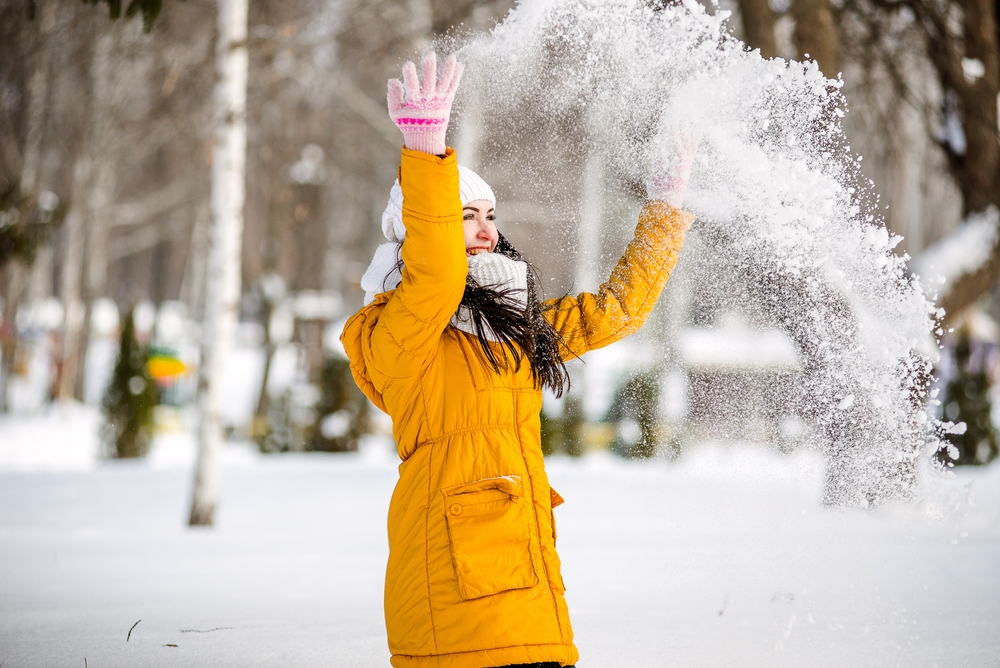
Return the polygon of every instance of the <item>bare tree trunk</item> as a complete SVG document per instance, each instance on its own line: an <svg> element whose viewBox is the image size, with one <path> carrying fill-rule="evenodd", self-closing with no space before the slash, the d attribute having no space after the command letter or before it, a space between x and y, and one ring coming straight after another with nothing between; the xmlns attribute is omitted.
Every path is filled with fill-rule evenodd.
<svg viewBox="0 0 1000 668"><path fill-rule="evenodd" d="M89 144L87 148L93 159L92 179L87 194L88 224L87 265L87 280L88 299L92 300L103 295L107 281L107 237L116 177L112 147L115 143L115 128L110 101L112 90L111 52L114 47L114 38L109 34L101 37L95 46L92 69L92 87L94 99L93 119Z"/></svg>
<svg viewBox="0 0 1000 668"><path fill-rule="evenodd" d="M777 56L777 50L774 27L775 17L768 0L738 0L742 21L745 43L752 48L759 49L763 58L770 59Z"/></svg>
<svg viewBox="0 0 1000 668"><path fill-rule="evenodd" d="M116 182L115 164L112 149L115 143L115 130L110 103L112 88L111 54L115 43L112 34L105 34L95 44L90 72L92 101L91 122L84 149L89 161L87 180L81 193L81 205L85 207L85 216L81 221L81 243L86 249L84 257L85 267L82 278L83 292L82 300L84 309L76 340L77 373L73 393L82 399L85 389L84 374L79 372L85 365L90 339L92 305L97 298L104 296L107 284L107 234Z"/></svg>
<svg viewBox="0 0 1000 668"><path fill-rule="evenodd" d="M86 283L89 301L104 295L107 285L108 255L108 219L111 201L116 179L115 171L111 156L107 155L99 155L95 161L95 171L88 195L88 230Z"/></svg>
<svg viewBox="0 0 1000 668"><path fill-rule="evenodd" d="M601 252L601 241L604 197L603 192L604 176L602 159L597 151L591 151L587 158L583 178L579 220L577 228L578 252L574 286L576 292L596 290L600 282L600 268L598 262Z"/></svg>
<svg viewBox="0 0 1000 668"><path fill-rule="evenodd" d="M28 86L28 106L25 145L22 157L19 187L21 194L32 195L36 194L49 86L50 52L48 38L55 25L57 6L55 0L48 0L41 9L37 40L34 45L37 56ZM18 335L15 320L17 309L31 281L32 275L31 269L16 261L9 263L7 287L4 304L2 347L0 366L0 411L5 412L9 409L9 386L18 344Z"/></svg>
<svg viewBox="0 0 1000 668"><path fill-rule="evenodd" d="M81 287L85 226L85 213L83 205L90 172L90 161L86 155L80 155L75 162L70 207L64 222L66 238L61 277L61 293L64 309L62 368L59 390L59 399L67 401L77 397L77 382L80 366L80 335L85 316Z"/></svg>
<svg viewBox="0 0 1000 668"><path fill-rule="evenodd" d="M30 301L47 299L53 295L53 282L52 277L54 261L52 246L46 243L38 248L34 260L29 269L29 278L28 287L25 297Z"/></svg>
<svg viewBox="0 0 1000 668"><path fill-rule="evenodd" d="M259 438L265 435L268 429L268 413L270 409L270 396L268 388L273 360L277 347L271 333L271 323L274 312L285 297L285 284L277 270L282 238L281 229L285 217L272 213L268 218L265 234L264 251L262 255L263 272L258 282L261 304L260 318L264 334L263 346L265 357L263 373L251 429L254 438ZM329 257L331 253L336 253L337 244L328 244L326 272L331 272ZM340 262L342 265L344 261L341 253ZM339 281L336 285L340 287Z"/></svg>
<svg viewBox="0 0 1000 668"><path fill-rule="evenodd" d="M963 161L960 181L966 201L966 210L970 212L980 211L990 204L1000 204L1000 142L998 138L998 94L1000 90L1000 50L996 10L992 0L965 0L960 3L963 11L964 60L973 59L981 62L982 72L978 77L968 75L962 62L963 78L958 82L948 82L955 88L961 98L963 127L966 137L966 151Z"/></svg>
<svg viewBox="0 0 1000 668"><path fill-rule="evenodd" d="M928 38L929 53L946 91L952 91L958 101L956 110L965 136L964 148L949 145L952 169L963 195L963 206L966 213L981 211L991 204L1000 206L1000 131L998 127L998 96L1000 92L1000 27L995 0L959 0L939 4L928 0L911 0L908 4L918 16ZM952 281L949 293L940 295L938 302L946 311L946 324L994 286L1000 273L1000 236L998 234L988 260L975 270ZM954 21L956 14L961 15L961 25Z"/></svg>
<svg viewBox="0 0 1000 668"><path fill-rule="evenodd" d="M17 350L17 331L15 319L17 309L27 284L28 270L19 261L14 261L7 264L6 292L4 298L2 321L0 332L0 412L8 412L10 408L10 398L11 378L14 368L14 362Z"/></svg>
<svg viewBox="0 0 1000 668"><path fill-rule="evenodd" d="M199 444L189 525L212 525L219 492L219 461L223 438L220 412L223 372L232 343L240 299L242 229L245 194L246 132L246 105L248 66L247 33L248 0L218 0L218 39L216 47L215 142L213 147L211 196L212 222L206 292L203 351L199 385L200 421L198 435Z"/></svg>
<svg viewBox="0 0 1000 668"><path fill-rule="evenodd" d="M830 78L836 78L840 71L840 42L837 24L831 6L830 0L794 0L791 10L795 23L793 38L801 60L809 58L816 61L824 75Z"/></svg>
<svg viewBox="0 0 1000 668"><path fill-rule="evenodd" d="M265 357L262 378L255 409L252 427L253 436L256 437L266 432L267 416L270 409L270 396L268 389L273 359L277 347L271 336L270 323L274 309L272 304L265 296L262 306L261 319L263 323L264 339L262 343Z"/></svg>
<svg viewBox="0 0 1000 668"><path fill-rule="evenodd" d="M604 216L604 188L605 180L604 161L597 150L590 150L584 164L577 232L577 257L573 288L574 292L595 291L601 282L600 274L601 270L600 264L602 240L602 224ZM567 397L564 411L571 415L586 418L576 410L582 411L583 397L589 388L586 368L580 368L580 373L573 378L573 390ZM567 452L576 457L584 452L582 419L579 427L568 433Z"/></svg>
<svg viewBox="0 0 1000 668"><path fill-rule="evenodd" d="M38 38L35 47L37 51L37 60L30 79L26 137L20 179L20 191L25 194L35 193L41 154L41 148L48 94L51 50L47 40L55 27L57 4L54 0L50 0L42 7Z"/></svg>
<svg viewBox="0 0 1000 668"><path fill-rule="evenodd" d="M943 88L954 92L958 99L957 112L965 135L964 150L951 145L952 166L963 195L965 212L978 212L991 203L1000 205L1000 144L998 140L998 119L997 96L1000 91L1000 29L995 6L991 0L959 0L949 3L935 3L928 0L914 0L907 4L916 12L927 35L930 55L939 74ZM957 13L963 18L961 26L955 25L954 18ZM977 63L980 71L975 73Z"/></svg>

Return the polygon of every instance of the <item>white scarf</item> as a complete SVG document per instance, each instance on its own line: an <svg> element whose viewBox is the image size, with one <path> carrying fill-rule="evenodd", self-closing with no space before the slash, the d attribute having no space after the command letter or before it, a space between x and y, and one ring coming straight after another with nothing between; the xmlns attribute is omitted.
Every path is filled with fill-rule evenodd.
<svg viewBox="0 0 1000 668"><path fill-rule="evenodd" d="M527 264L496 253L482 253L477 255L469 256L469 274L480 286L512 291L508 298L516 302L521 310L527 309ZM458 329L474 335L476 334L470 311L467 307L460 306L449 323ZM486 325L484 333L485 337L492 341L499 341L498 336Z"/></svg>

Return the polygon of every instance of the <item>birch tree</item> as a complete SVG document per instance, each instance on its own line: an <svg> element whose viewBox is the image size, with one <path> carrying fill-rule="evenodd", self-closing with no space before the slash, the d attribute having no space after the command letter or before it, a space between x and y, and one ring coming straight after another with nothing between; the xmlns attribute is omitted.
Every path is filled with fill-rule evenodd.
<svg viewBox="0 0 1000 668"><path fill-rule="evenodd" d="M211 209L212 213L201 365L199 383L199 405L198 450L189 525L212 525L219 492L219 461L223 438L220 410L222 401L222 377L232 344L240 300L241 260L247 131L246 118L246 102L248 67L247 32L248 0L218 0L216 60L217 75L214 122L215 135L212 153Z"/></svg>

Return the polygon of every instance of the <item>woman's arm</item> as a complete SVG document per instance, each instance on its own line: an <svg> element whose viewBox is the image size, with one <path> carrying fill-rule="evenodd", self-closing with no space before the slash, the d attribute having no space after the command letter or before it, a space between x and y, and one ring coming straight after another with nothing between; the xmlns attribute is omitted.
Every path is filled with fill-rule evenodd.
<svg viewBox="0 0 1000 668"><path fill-rule="evenodd" d="M665 118L653 146L653 164L646 188L649 199L641 211L634 237L609 277L596 294L585 293L548 302L547 318L563 339L561 354L564 360L607 345L636 332L648 317L675 265L686 232L695 217L681 209L693 162L702 135L700 123L685 120L678 123L669 118Z"/></svg>
<svg viewBox="0 0 1000 668"><path fill-rule="evenodd" d="M452 104L463 69L453 55L446 59L438 78L435 53L429 51L422 60L423 78L419 81L414 63L404 64L403 81L389 80L387 100L390 116L403 133L404 141L399 176L402 199L403 242L401 252L404 265L400 284L386 304L372 333L372 364L388 377L404 377L419 372L428 356L434 349L463 296L468 268L465 250L457 161L453 150L446 148L445 139Z"/></svg>
<svg viewBox="0 0 1000 668"><path fill-rule="evenodd" d="M391 376L404 376L417 372L457 309L464 293L468 268L465 250L457 165L454 151L449 148L443 157L403 148L399 178L403 196L403 218L407 233L401 251L404 264L401 283L387 302L372 335L387 345L373 346L373 351L382 351L373 362Z"/></svg>
<svg viewBox="0 0 1000 668"><path fill-rule="evenodd" d="M610 344L635 332L642 326L655 304L676 263L686 231L695 217L662 201L648 201L642 209L634 237L608 279L595 294L587 293L547 301L546 317L563 339L562 358L567 359Z"/></svg>

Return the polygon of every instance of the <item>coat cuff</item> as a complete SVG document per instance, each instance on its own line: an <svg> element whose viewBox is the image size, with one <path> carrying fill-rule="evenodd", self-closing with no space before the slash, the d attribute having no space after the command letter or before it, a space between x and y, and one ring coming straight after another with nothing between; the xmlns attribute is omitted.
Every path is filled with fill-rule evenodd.
<svg viewBox="0 0 1000 668"><path fill-rule="evenodd" d="M462 218L462 209L459 191L459 176L456 156L453 149L447 148L444 157L403 148L399 173L400 184L403 194L403 210L410 215L429 222L460 222Z"/></svg>

